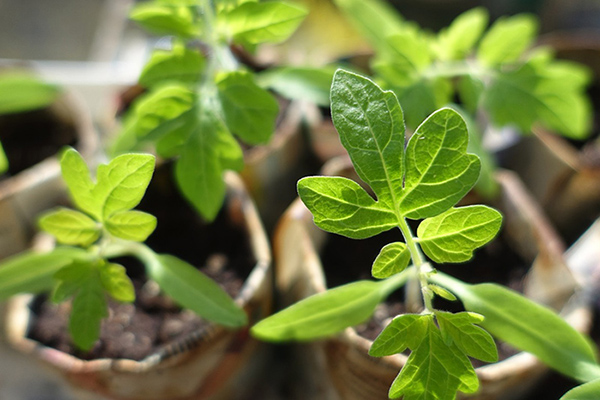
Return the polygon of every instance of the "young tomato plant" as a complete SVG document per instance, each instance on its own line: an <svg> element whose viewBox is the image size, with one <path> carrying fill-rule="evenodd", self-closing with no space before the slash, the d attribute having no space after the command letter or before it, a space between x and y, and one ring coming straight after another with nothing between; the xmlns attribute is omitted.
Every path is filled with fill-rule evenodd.
<svg viewBox="0 0 600 400"><path fill-rule="evenodd" d="M409 280L419 283L422 296L422 313L398 315L383 330L371 346L370 355L380 357L410 350L410 357L389 389L390 398L453 400L458 392L475 393L480 385L469 356L491 363L497 360L497 349L490 333L519 348L533 353L560 371L583 380L597 373L593 350L582 336L551 311L502 286L491 284L469 285L437 271L426 257L435 263L460 263L470 260L474 251L495 237L501 226L502 216L498 211L483 205L454 207L478 180L480 164L478 156L467 153L468 135L465 121L450 107L436 111L419 126L406 145L403 113L395 94L381 89L369 79L339 69L334 76L331 92L333 122L359 176L374 192L376 200L354 181L339 177L308 177L298 181L298 193L321 229L355 239L367 238L397 227L404 240L387 244L373 262L371 274L380 281L359 281L331 289L303 300L255 325L251 333L264 340L310 340L334 334L368 319L378 304ZM432 303L435 296L462 301L466 311L454 313L436 309ZM415 236L407 220L421 220Z"/></svg>
<svg viewBox="0 0 600 400"><path fill-rule="evenodd" d="M402 104L408 126L412 129L429 114L438 108L449 105L458 97L463 116L468 120L471 132L470 149L481 156L483 182L477 187L492 194L494 189L492 176L493 160L482 147L480 135L474 132L482 129L474 121L489 121L496 126L515 126L522 132L528 135L533 124L538 123L571 139L584 139L591 133L591 106L584 90L591 79L590 71L580 64L555 59L551 49L539 48L529 51L536 38L538 23L533 15L522 14L500 18L487 29L489 16L484 8L475 8L460 15L447 27L436 34L421 29L414 23L406 21L391 8L376 0L365 2L361 0L335 0L370 42L375 51L371 64L376 80L384 87L394 91Z"/></svg>
<svg viewBox="0 0 600 400"><path fill-rule="evenodd" d="M231 51L231 46L242 46L251 51L260 43L279 43L291 35L307 13L304 9L280 1L260 2L253 0L155 0L140 3L131 11L131 18L152 32L171 36L170 48L155 50L142 72L138 82L149 91L136 102L126 119L124 128L115 145L115 152L127 151L150 143L161 157L176 159L175 176L182 193L206 220L214 219L222 204L225 194L224 169L239 170L244 166L242 150L234 135L244 142L251 145L266 143L272 135L279 109L276 99L256 82L255 76L241 65Z"/></svg>
<svg viewBox="0 0 600 400"><path fill-rule="evenodd" d="M46 253L26 252L5 261L0 265L0 298L6 298L20 292L35 293L52 289L52 300L57 303L72 299L69 329L74 344L84 350L89 350L99 337L101 320L107 316L107 297L122 302L132 302L135 298L134 288L123 266L110 261L114 257L135 256L145 265L148 277L157 282L163 291L182 306L207 319L229 327L241 327L247 323L246 314L220 286L191 265L172 255L155 253L143 243L154 230L157 224L156 218L150 214L132 209L140 203L153 174L155 161L154 156L143 154L125 154L117 157L108 164L98 166L95 183L82 157L73 149L66 150L61 159L62 174L76 209L61 207L42 216L39 221L40 228L55 237L61 245Z"/></svg>

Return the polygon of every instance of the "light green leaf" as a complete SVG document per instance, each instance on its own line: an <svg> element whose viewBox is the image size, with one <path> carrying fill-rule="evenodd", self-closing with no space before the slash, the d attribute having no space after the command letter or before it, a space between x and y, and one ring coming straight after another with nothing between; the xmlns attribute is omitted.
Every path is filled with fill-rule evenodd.
<svg viewBox="0 0 600 400"><path fill-rule="evenodd" d="M403 196L400 203L400 210L406 218L417 219L427 218L440 214L457 203L474 185L478 179L480 168L479 158L475 155L467 153L468 135L465 122L456 111L446 108L434 113L421 124L409 141L406 152L406 173Z"/></svg>
<svg viewBox="0 0 600 400"><path fill-rule="evenodd" d="M532 43L536 35L538 27L537 21L532 15L520 14L515 16L500 18L494 23L482 39L477 54L477 59L483 64L487 66L495 66L505 63L516 61Z"/></svg>
<svg viewBox="0 0 600 400"><path fill-rule="evenodd" d="M481 36L487 25L489 16L486 10L481 7L477 7L465 12L460 15L446 28L440 31L437 39L436 50L441 60L458 60L465 57L470 52Z"/></svg>
<svg viewBox="0 0 600 400"><path fill-rule="evenodd" d="M432 319L432 315L403 314L394 318L383 330L373 342L369 351L369 355L376 357L388 356L400 353L409 348L413 350L417 349L428 330L428 325Z"/></svg>
<svg viewBox="0 0 600 400"><path fill-rule="evenodd" d="M268 2L264 3L254 2L246 2L226 13L219 14L218 19L221 24L220 29L237 42L244 44L275 43L281 42L288 38L296 29L308 13L305 9L296 5L279 2Z"/></svg>
<svg viewBox="0 0 600 400"><path fill-rule="evenodd" d="M0 174L2 174L8 171L9 166L9 162L5 151L1 143L0 144Z"/></svg>
<svg viewBox="0 0 600 400"><path fill-rule="evenodd" d="M152 279L157 282L161 289L180 305L193 311L202 317L213 322L229 327L238 328L247 324L247 317L245 311L237 305L231 297L214 281L186 262L170 255L154 255L152 262L147 264L149 274Z"/></svg>
<svg viewBox="0 0 600 400"><path fill-rule="evenodd" d="M145 241L150 234L155 230L157 223L156 217L144 212L131 210L114 213L106 220L104 224L107 230L113 235L122 239L140 242Z"/></svg>
<svg viewBox="0 0 600 400"><path fill-rule="evenodd" d="M76 260L84 260L88 258L88 253L82 249L63 246L55 249L48 253L44 253L24 252L4 260L0 265L0 300L4 300L18 293L37 293L50 290L55 284L54 278L55 273L66 266L70 265Z"/></svg>
<svg viewBox="0 0 600 400"><path fill-rule="evenodd" d="M339 332L348 327L359 324L365 321L371 316L377 305L385 296L381 282L367 281L358 281L319 293L302 300L287 308L261 321L251 328L251 333L260 340L279 341L291 340L306 341L329 336Z"/></svg>
<svg viewBox="0 0 600 400"><path fill-rule="evenodd" d="M457 88L458 95L464 108L474 115L478 107L481 96L485 89L483 82L479 79L469 75L467 75L459 78ZM464 117L464 114L460 114Z"/></svg>
<svg viewBox="0 0 600 400"><path fill-rule="evenodd" d="M69 325L69 332L74 343L77 347L83 350L87 350L91 349L99 337L101 320L108 316L107 305L102 285L97 275L97 271L93 270L87 277L80 282L81 286L73 300Z"/></svg>
<svg viewBox="0 0 600 400"><path fill-rule="evenodd" d="M167 81L174 81L182 83L194 83L199 81L205 64L204 58L200 52L186 48L182 45L175 45L171 51L159 50L155 50L150 59L144 67L139 78L139 83L144 86L152 86Z"/></svg>
<svg viewBox="0 0 600 400"><path fill-rule="evenodd" d="M481 326L496 337L523 351L532 353L549 366L566 375L581 381L588 381L600 377L600 368L596 364L595 351L587 340L555 313L549 309L534 302L507 288L493 284L469 285L439 272L429 277L431 281L447 288L460 298L467 310L486 316Z"/></svg>
<svg viewBox="0 0 600 400"><path fill-rule="evenodd" d="M413 81L420 78L416 74L421 71L430 66L433 60L433 51L432 46L428 39L416 30L404 30L386 38L386 46L378 55L378 60L385 61L393 64L395 69L397 70L397 74L403 76L403 79Z"/></svg>
<svg viewBox="0 0 600 400"><path fill-rule="evenodd" d="M472 258L474 250L484 245L496 236L500 229L502 221L502 215L494 209L481 205L474 205L465 207L453 208L435 217L426 219L419 225L417 233L422 250L434 261L438 263L450 262L455 263L465 262Z"/></svg>
<svg viewBox="0 0 600 400"><path fill-rule="evenodd" d="M9 72L0 74L0 114L5 114L23 112L49 106L56 100L61 91L57 86L46 83L24 72Z"/></svg>
<svg viewBox="0 0 600 400"><path fill-rule="evenodd" d="M90 272L94 266L94 261L84 260L74 260L72 263L59 270L54 274L54 278L57 282L57 283L52 292L51 300L55 303L60 303L75 295L82 285L83 281L88 278Z"/></svg>
<svg viewBox="0 0 600 400"><path fill-rule="evenodd" d="M571 390L559 399L561 400L597 400L600 392L600 378L596 378L595 380L579 386Z"/></svg>
<svg viewBox="0 0 600 400"><path fill-rule="evenodd" d="M114 299L121 302L133 302L135 299L135 290L131 279L127 276L125 268L119 264L111 263L104 263L100 268L100 277L103 287L110 295Z"/></svg>
<svg viewBox="0 0 600 400"><path fill-rule="evenodd" d="M426 286L432 292L441 297L447 300L452 301L456 301L457 299L452 293L441 287L436 285L430 284Z"/></svg>
<svg viewBox="0 0 600 400"><path fill-rule="evenodd" d="M456 314L440 311L436 311L435 315L441 330L442 335L447 343L450 339L458 348L471 357L487 362L496 362L498 359L497 349L494 341L490 334L475 324L480 324L485 318L478 314L466 312L461 312Z"/></svg>
<svg viewBox="0 0 600 400"><path fill-rule="evenodd" d="M324 230L357 239L370 237L397 226L397 219L394 213L386 209L367 194L367 192L355 182L349 179L338 177L309 177L301 179L298 183L298 192L301 199L313 215L315 224Z"/></svg>
<svg viewBox="0 0 600 400"><path fill-rule="evenodd" d="M61 207L57 210L46 213L40 217L39 222L40 228L56 237L57 241L64 244L73 245L89 246L99 238L101 229L100 225L95 221L81 212Z"/></svg>
<svg viewBox="0 0 600 400"><path fill-rule="evenodd" d="M390 388L389 398L398 398L402 396L404 400L430 399L435 400L455 400L457 391L465 393L475 393L480 385L477 376L469 359L454 343L446 344L439 330L430 319L427 325L425 334L417 348L412 351L406 364L402 369Z"/></svg>
<svg viewBox="0 0 600 400"><path fill-rule="evenodd" d="M339 7L353 24L375 49L385 47L385 42L388 37L402 30L404 23L403 19L393 7L385 1L381 0L372 0L368 1L360 0L334 0L335 5Z"/></svg>
<svg viewBox="0 0 600 400"><path fill-rule="evenodd" d="M272 68L257 75L257 83L262 87L271 89L289 99L310 101L320 106L329 106L330 100L330 89L334 73L334 69L327 67L318 68L314 67L281 67L279 68Z"/></svg>
<svg viewBox="0 0 600 400"><path fill-rule="evenodd" d="M338 69L334 76L331 92L332 108L332 120L359 176L372 188L381 203L392 209L402 193L404 166L404 123L402 111L395 95L391 92L384 92L370 80L353 73Z"/></svg>
<svg viewBox="0 0 600 400"><path fill-rule="evenodd" d="M217 85L226 123L230 130L248 144L259 144L266 143L272 135L275 127L275 122L279 109L277 102L272 95L257 85L249 73L240 71L219 74L217 78Z"/></svg>
<svg viewBox="0 0 600 400"><path fill-rule="evenodd" d="M139 204L153 175L155 163L155 157L149 154L125 154L117 157L110 161L108 165L104 164L100 165L97 170L97 183L92 192L92 193L99 205L94 214L98 219L103 221L107 219L116 212L129 210Z"/></svg>
<svg viewBox="0 0 600 400"><path fill-rule="evenodd" d="M185 6L180 6L152 3L147 3L136 4L130 14L130 18L151 32L160 35L174 35L186 38L190 38L199 35L200 31L199 26L196 21L192 8Z"/></svg>
<svg viewBox="0 0 600 400"><path fill-rule="evenodd" d="M99 206L98 200L93 196L92 191L95 185L91 178L88 167L82 157L75 149L70 148L62 154L60 162L62 176L68 187L72 200L78 208L87 213L94 215Z"/></svg>
<svg viewBox="0 0 600 400"><path fill-rule="evenodd" d="M411 259L410 252L405 244L400 242L394 242L383 247L375 260L372 267L372 276L379 279L387 278L404 270L408 265Z"/></svg>

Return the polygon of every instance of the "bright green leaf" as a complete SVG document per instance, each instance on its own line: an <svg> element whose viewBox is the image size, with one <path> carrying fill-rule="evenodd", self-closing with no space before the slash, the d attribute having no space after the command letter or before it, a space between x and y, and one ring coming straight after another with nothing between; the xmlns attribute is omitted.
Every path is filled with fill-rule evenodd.
<svg viewBox="0 0 600 400"><path fill-rule="evenodd" d="M204 58L199 51L188 49L181 45L175 45L171 51L159 50L154 51L151 58L144 67L139 78L139 83L144 86L152 86L165 81L174 81L182 83L194 83L199 81L203 70L205 62Z"/></svg>
<svg viewBox="0 0 600 400"><path fill-rule="evenodd" d="M271 89L289 99L309 101L321 106L329 106L330 100L330 89L332 82L334 69L326 67L319 68L313 67L281 67L279 68L273 68L261 73L257 77L257 82L261 87L265 87Z"/></svg>
<svg viewBox="0 0 600 400"><path fill-rule="evenodd" d="M554 312L505 287L494 284L471 285L461 282L442 273L438 272L430 277L431 281L447 288L460 298L467 310L486 316L481 326L495 336L521 350L532 353L549 366L564 374L581 381L588 381L597 377L600 369L596 365L595 351L587 340Z"/></svg>
<svg viewBox="0 0 600 400"><path fill-rule="evenodd" d="M406 152L406 174L403 195L400 205L400 210L407 218L416 219L428 218L440 214L457 203L474 185L478 179L480 168L479 158L475 155L467 153L468 135L465 122L456 111L446 108L434 113L419 126L409 141Z"/></svg>
<svg viewBox="0 0 600 400"><path fill-rule="evenodd" d="M39 222L40 228L56 237L57 241L64 244L73 245L89 246L99 238L100 234L100 227L97 222L81 212L61 207L54 211L49 212L40 217Z"/></svg>
<svg viewBox="0 0 600 400"><path fill-rule="evenodd" d="M9 162L5 151L1 143L0 144L0 174L2 174L8 171L9 166Z"/></svg>
<svg viewBox="0 0 600 400"><path fill-rule="evenodd" d="M100 268L100 277L103 287L110 295L114 299L121 302L133 302L135 299L135 290L131 279L127 276L125 268L119 264L111 263L104 263Z"/></svg>
<svg viewBox="0 0 600 400"><path fill-rule="evenodd" d="M106 219L104 224L107 230L113 235L122 239L140 242L145 241L150 234L155 230L157 223L156 217L144 212L133 210L128 211L124 211L113 214L107 219Z"/></svg>
<svg viewBox="0 0 600 400"><path fill-rule="evenodd" d="M0 299L4 300L18 293L37 293L50 290L55 284L54 278L55 273L66 266L72 264L74 260L84 260L88 258L88 253L84 250L79 248L65 247L55 249L48 253L43 253L25 252L4 260L0 269Z"/></svg>
<svg viewBox="0 0 600 400"><path fill-rule="evenodd" d="M223 24L220 28L236 41L244 44L275 43L281 42L288 38L296 29L308 13L305 9L296 5L279 2L267 2L263 3L255 2L246 2L228 12L219 15L219 21Z"/></svg>
<svg viewBox="0 0 600 400"><path fill-rule="evenodd" d="M54 85L43 82L37 78L23 72L9 72L0 74L0 114L4 114L22 112L33 110L40 108L47 107L55 101L60 93L60 89Z"/></svg>
<svg viewBox="0 0 600 400"><path fill-rule="evenodd" d="M131 209L139 204L153 175L155 163L155 157L148 154L125 154L117 157L110 161L108 165L104 164L100 165L97 170L97 184L91 192L100 205L94 215L101 220L106 220L114 213Z"/></svg>
<svg viewBox="0 0 600 400"><path fill-rule="evenodd" d="M487 362L496 362L498 359L497 349L494 341L490 334L475 324L480 324L485 318L478 314L466 312L461 312L455 314L441 311L437 311L435 315L441 330L442 334L446 341L450 340L459 347L458 348L471 357Z"/></svg>
<svg viewBox="0 0 600 400"><path fill-rule="evenodd" d="M380 204L371 198L362 187L350 179L338 177L309 177L301 179L298 183L298 192L301 199L313 215L315 224L324 230L357 239L370 237L397 226L397 219L394 213L386 209Z"/></svg>
<svg viewBox="0 0 600 400"><path fill-rule="evenodd" d="M73 341L77 347L83 350L87 350L91 349L99 337L101 320L108 315L107 304L102 285L97 275L94 270L87 278L81 281L81 286L73 300L69 325L69 332Z"/></svg>
<svg viewBox="0 0 600 400"><path fill-rule="evenodd" d="M72 200L78 208L94 216L99 206L98 200L93 196L92 191L95 185L91 178L89 169L82 157L75 149L70 148L63 153L60 162L62 176L68 187Z"/></svg>
<svg viewBox="0 0 600 400"><path fill-rule="evenodd" d="M182 37L189 38L196 36L200 33L192 8L185 6L179 6L163 4L149 3L150 2L137 4L130 13L130 18L151 32L159 35L170 34Z"/></svg>
<svg viewBox="0 0 600 400"><path fill-rule="evenodd" d="M383 285L379 282L369 281L358 281L319 293L302 300L270 317L261 321L252 328L251 332L254 336L263 340L274 341L296 340L305 341L330 336L341 331L347 327L359 324L367 320L371 316L377 305L384 297Z"/></svg>
<svg viewBox="0 0 600 400"><path fill-rule="evenodd" d="M388 356L400 353L409 348L413 350L417 349L421 341L425 337L432 315L403 314L394 318L383 330L374 341L369 351L369 355L376 357Z"/></svg>
<svg viewBox="0 0 600 400"><path fill-rule="evenodd" d="M426 219L419 225L417 233L422 250L434 261L438 263L450 262L454 263L465 262L472 258L474 250L484 245L496 236L500 229L503 216L497 211L489 207L481 205L474 205L465 207L453 208L435 217Z"/></svg>
<svg viewBox="0 0 600 400"><path fill-rule="evenodd" d="M600 378L596 378L595 380L579 386L569 391L563 396L559 400L597 400L600 392Z"/></svg>
<svg viewBox="0 0 600 400"><path fill-rule="evenodd" d="M161 289L174 300L182 306L191 310L206 319L228 327L238 328L247 324L247 317L245 311L237 305L231 297L214 281L186 262L170 255L154 255L152 262L147 264L148 271L151 278L158 283Z"/></svg>
<svg viewBox="0 0 600 400"><path fill-rule="evenodd" d="M452 293L441 287L436 285L430 284L426 286L432 292L441 297L447 300L452 301L456 301L457 299Z"/></svg>
<svg viewBox="0 0 600 400"><path fill-rule="evenodd" d="M272 95L257 85L249 73L238 71L220 74L217 78L217 85L226 123L230 130L248 144L259 144L266 143L272 135L275 128L275 122L279 109L277 102Z"/></svg>
<svg viewBox="0 0 600 400"><path fill-rule="evenodd" d="M394 242L383 247L375 260L372 267L372 276L379 279L387 278L404 270L408 265L411 259L410 252L405 244L400 242Z"/></svg>
<svg viewBox="0 0 600 400"><path fill-rule="evenodd" d="M482 39L477 54L477 59L483 64L487 66L495 66L505 63L516 61L532 43L535 37L538 28L536 18L530 15L520 14L515 16L500 18L494 23Z"/></svg>
<svg viewBox="0 0 600 400"><path fill-rule="evenodd" d="M395 95L391 92L384 92L370 80L350 72L338 70L334 76L331 92L332 110L332 120L359 176L372 188L381 203L392 209L402 193L404 166L404 123L402 111Z"/></svg>
<svg viewBox="0 0 600 400"><path fill-rule="evenodd" d="M463 58L470 52L481 36L487 25L489 16L486 10L482 7L478 7L465 12L457 17L448 27L440 31L436 45L436 49L439 55L442 60L457 60Z"/></svg>
<svg viewBox="0 0 600 400"><path fill-rule="evenodd" d="M53 275L58 284L54 287L51 298L54 303L60 303L75 295L80 288L84 285L84 280L88 278L95 265L94 261L84 260L74 260L72 263L59 270Z"/></svg>
<svg viewBox="0 0 600 400"><path fill-rule="evenodd" d="M417 400L421 399L442 400L455 400L457 390L466 393L475 393L480 385L477 376L469 359L454 343L446 344L439 330L432 320L428 322L425 334L417 348L412 351L406 364L392 384L389 393L389 398L398 398L402 396L404 400Z"/></svg>

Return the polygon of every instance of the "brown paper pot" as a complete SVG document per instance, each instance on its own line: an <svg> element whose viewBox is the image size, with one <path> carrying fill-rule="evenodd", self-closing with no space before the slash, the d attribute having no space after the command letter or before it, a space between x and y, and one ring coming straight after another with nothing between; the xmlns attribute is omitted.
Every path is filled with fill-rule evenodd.
<svg viewBox="0 0 600 400"><path fill-rule="evenodd" d="M572 296L576 284L565 264L562 243L513 173L502 172L497 176L502 189L497 206L505 215L504 229L516 235L515 240L523 245L518 249L522 258L532 263L524 289L535 297L560 308L569 322L582 332L590 329L591 319L590 312L586 305ZM406 361L406 356L400 355L379 358L369 357L368 352L372 342L358 335L354 328L348 328L340 335L313 343L296 345L296 359L305 366L304 384L298 390L306 390L306 398L356 400L386 399L390 385ZM278 227L274 241L277 287L285 296L284 301L289 304L326 289L324 274L320 250L331 235L314 227L311 214L300 201L296 200L285 213ZM476 368L481 383L479 393L470 399L514 400L522 396L548 369L534 357L526 353L518 353L497 363ZM347 161L337 159L332 161L325 169L326 174L347 175ZM565 299L569 297L573 300L565 307ZM348 240L348 246L353 246L358 242ZM371 265L365 265L365 270L369 271Z"/></svg>
<svg viewBox="0 0 600 400"><path fill-rule="evenodd" d="M35 358L61 376L78 398L88 399L169 400L214 399L236 399L241 394L246 395L267 357L267 347L250 337L247 328L236 331L227 330L214 324L193 332L184 338L168 345L139 361L124 359L98 359L86 361L31 340L27 336L32 315L29 306L32 296L17 296L8 303L6 338L12 347ZM245 231L252 254L254 266L235 301L246 309L251 325L271 311L272 295L272 274L270 248L261 222L255 208L238 176L230 172L226 177L228 195L225 207L230 219Z"/></svg>
<svg viewBox="0 0 600 400"><path fill-rule="evenodd" d="M52 155L0 182L0 259L25 250L35 230L35 218L41 211L57 204L64 192L64 186L60 177L60 166L57 158ZM63 134L69 140L56 144L52 151L57 152L69 142L88 160L95 156L98 145L98 139L89 113L82 99L72 92L67 92L47 109L24 114L7 116L0 124L0 129L10 129L15 137L27 134L20 129L38 129L40 135L47 134L50 127L46 124L50 121L59 126L53 129L68 132ZM10 160L11 147L8 140L5 140L4 132L0 132L3 144ZM21 153L23 158L27 158L29 150L21 148L15 150ZM33 149L41 144L32 136L30 145ZM41 125L31 120L39 117L43 112ZM34 127L27 127L32 122Z"/></svg>

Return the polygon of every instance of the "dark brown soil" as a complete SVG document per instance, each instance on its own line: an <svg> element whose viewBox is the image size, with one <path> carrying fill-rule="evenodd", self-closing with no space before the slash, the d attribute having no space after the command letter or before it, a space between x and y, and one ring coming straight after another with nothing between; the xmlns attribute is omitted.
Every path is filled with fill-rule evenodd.
<svg viewBox="0 0 600 400"><path fill-rule="evenodd" d="M136 287L136 300L134 304L120 304L111 300L109 316L102 324L100 339L92 350L86 353L74 349L68 334L69 301L58 306L46 301L46 296L38 297L32 306L35 317L28 336L46 345L74 354L83 359L110 358L124 358L140 360L158 350L170 341L177 341L209 324L188 310L182 310L167 297L160 294L160 290L155 283L146 279L143 266L136 259L124 258L116 261L125 266ZM208 225L203 223L192 208L179 197L171 182L168 168L163 168L156 173L147 195L138 209L149 212L158 217L158 227L146 243L157 252L173 254L195 265L218 282L234 297L238 294L254 263L247 238L239 222L222 211L214 222Z"/></svg>
<svg viewBox="0 0 600 400"><path fill-rule="evenodd" d="M26 112L10 114L0 116L0 141L7 155L9 163L9 170L6 176L10 176L22 171L55 154L66 145L74 146L77 138L76 128L73 123L58 115L52 107Z"/></svg>

